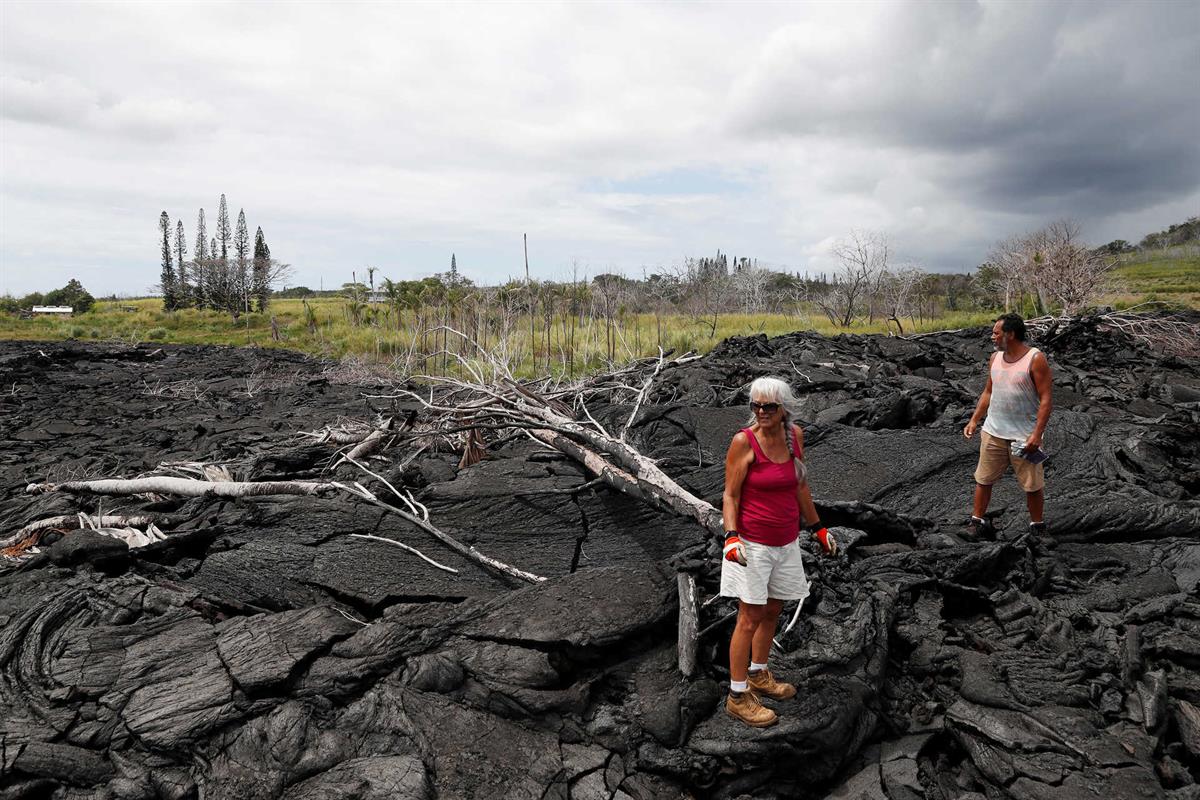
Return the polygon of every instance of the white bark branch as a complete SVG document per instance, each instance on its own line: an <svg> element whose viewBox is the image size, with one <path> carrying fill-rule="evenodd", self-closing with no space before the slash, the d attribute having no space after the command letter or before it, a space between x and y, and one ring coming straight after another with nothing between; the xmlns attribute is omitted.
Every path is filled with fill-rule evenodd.
<svg viewBox="0 0 1200 800"><path fill-rule="evenodd" d="M141 494L156 494L192 497L220 497L231 498L278 495L297 495L320 496L332 494L337 490L337 484L326 482L282 481L264 482L210 481L164 476L133 479L108 479L59 483L30 483L26 489L27 493L38 494L53 492L64 492L72 494L93 494L113 496L125 496Z"/></svg>
<svg viewBox="0 0 1200 800"><path fill-rule="evenodd" d="M458 570L440 563L425 555L419 550L404 543L384 537L370 534L349 534L352 537L384 542L400 548L417 556L433 566L444 571L454 574L459 574Z"/></svg>
<svg viewBox="0 0 1200 800"><path fill-rule="evenodd" d="M85 528L117 528L144 527L157 522L161 519L153 516L134 516L106 515L98 517L87 517L87 523L83 519L84 515L74 514L47 518L29 523L13 534L0 540L0 549L6 549L20 544L31 535L42 531L60 529L75 530Z"/></svg>

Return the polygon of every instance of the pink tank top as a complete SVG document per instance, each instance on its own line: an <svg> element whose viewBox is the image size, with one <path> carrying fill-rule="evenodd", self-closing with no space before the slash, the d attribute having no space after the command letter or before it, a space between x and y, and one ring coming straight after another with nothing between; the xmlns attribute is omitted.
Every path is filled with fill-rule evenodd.
<svg viewBox="0 0 1200 800"><path fill-rule="evenodd" d="M745 427L742 431L748 438L754 453L754 460L750 465L743 483L737 524L739 535L747 541L773 546L785 546L798 538L800 511L797 496L798 482L791 459L781 464L770 461L764 453L751 429Z"/></svg>

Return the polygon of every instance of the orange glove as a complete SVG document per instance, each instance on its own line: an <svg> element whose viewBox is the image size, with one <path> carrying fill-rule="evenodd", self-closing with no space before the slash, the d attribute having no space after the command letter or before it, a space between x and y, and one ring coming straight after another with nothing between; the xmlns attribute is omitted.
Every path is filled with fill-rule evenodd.
<svg viewBox="0 0 1200 800"><path fill-rule="evenodd" d="M744 547L742 542L736 531L726 531L726 538L723 552L725 560L737 563L743 566L747 564Z"/></svg>
<svg viewBox="0 0 1200 800"><path fill-rule="evenodd" d="M813 531L813 537L817 540L825 556L836 556L838 549L837 541L828 531L823 525L817 529Z"/></svg>

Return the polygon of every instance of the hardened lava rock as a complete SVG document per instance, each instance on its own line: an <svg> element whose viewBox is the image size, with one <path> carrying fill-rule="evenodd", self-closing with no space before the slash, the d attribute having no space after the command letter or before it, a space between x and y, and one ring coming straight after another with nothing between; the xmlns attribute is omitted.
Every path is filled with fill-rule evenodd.
<svg viewBox="0 0 1200 800"><path fill-rule="evenodd" d="M531 586L483 569L393 513L343 497L277 497L230 500L25 494L28 483L140 475L165 462L220 464L237 480L358 480L382 498L389 491L308 433L345 420L408 419L416 404L346 380L333 366L281 350L0 342L0 539L49 516L149 515L161 521L166 538L132 550L98 532L64 527L39 533L35 552L8 552L0 562L0 798L532 798L643 800L666 798L872 798L946 800L1200 798L1200 365L1084 323L1052 331L1043 344L1055 372L1055 410L1046 440L1049 538L1028 534L1021 491L1009 477L995 491L995 540L963 539L977 449L960 434L982 384L989 343L984 329L912 338L808 335L730 339L705 358L660 370L627 438L693 494L719 504L726 445L747 419L745 385L760 374L786 376L801 398L810 475L823 517L843 546L838 559L808 558L813 593L771 657L772 669L800 688L772 729L749 730L722 711L732 602L718 599L716 548L696 526L592 482L578 465L519 436L491 444L484 462L460 469L457 452L397 444L369 462L372 471L423 504L438 527L484 554L548 578ZM700 592L699 671L688 680L677 671L678 570L691 572ZM620 431L632 407L591 402L598 423ZM396 539L457 572L447 572L402 549L360 535Z"/></svg>

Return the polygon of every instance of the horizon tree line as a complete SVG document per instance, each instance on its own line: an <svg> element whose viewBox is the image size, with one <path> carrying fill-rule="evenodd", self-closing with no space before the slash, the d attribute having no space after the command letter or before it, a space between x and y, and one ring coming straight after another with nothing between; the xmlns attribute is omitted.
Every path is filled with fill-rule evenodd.
<svg viewBox="0 0 1200 800"><path fill-rule="evenodd" d="M225 193L220 195L215 234L209 238L204 208L199 209L193 258L189 260L187 240L182 220L176 220L171 241L172 228L169 216L164 209L158 218L161 237L161 270L159 287L166 312L187 308L207 309L229 313L236 320L243 313L267 311L273 289L290 274L290 267L273 259L261 227L257 227L252 250L244 208L239 210L236 226L231 226Z"/></svg>

